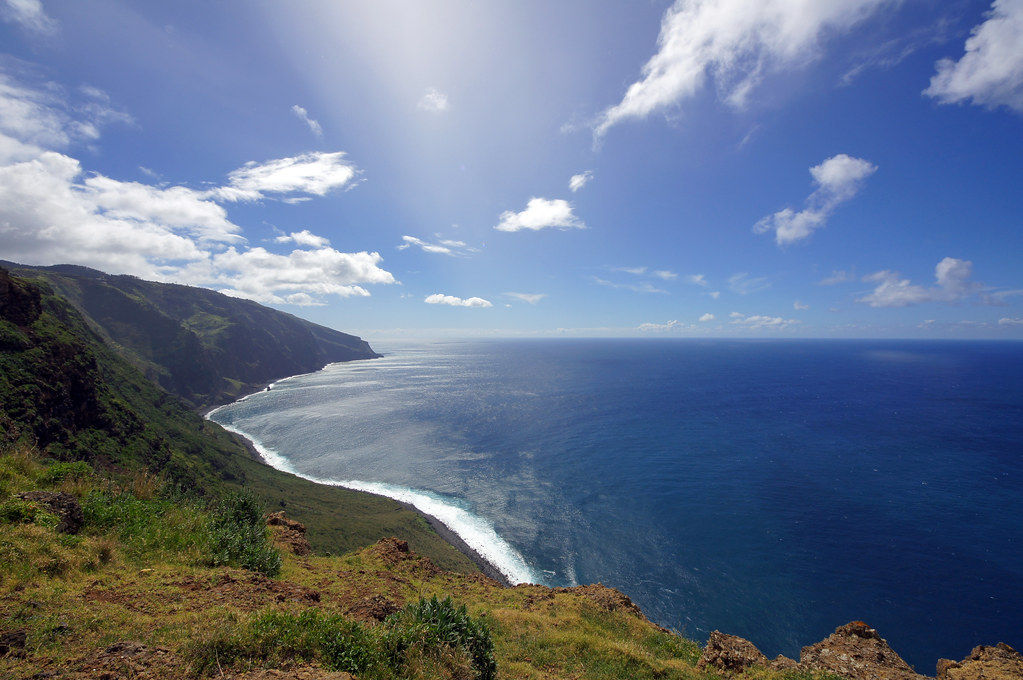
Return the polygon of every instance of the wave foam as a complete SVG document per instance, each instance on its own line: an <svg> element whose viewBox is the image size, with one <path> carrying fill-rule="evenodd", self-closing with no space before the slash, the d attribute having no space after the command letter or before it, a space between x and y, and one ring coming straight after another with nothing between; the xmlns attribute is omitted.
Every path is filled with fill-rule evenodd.
<svg viewBox="0 0 1023 680"><path fill-rule="evenodd" d="M422 490L383 483L315 477L297 471L286 457L264 445L255 437L233 426L215 421L225 429L248 439L267 464L277 469L316 483L362 491L388 497L413 506L417 509L436 518L505 576L513 584L542 582L515 549L497 533L493 526L485 519L469 512L452 501ZM208 413L207 418L212 419L218 408Z"/></svg>

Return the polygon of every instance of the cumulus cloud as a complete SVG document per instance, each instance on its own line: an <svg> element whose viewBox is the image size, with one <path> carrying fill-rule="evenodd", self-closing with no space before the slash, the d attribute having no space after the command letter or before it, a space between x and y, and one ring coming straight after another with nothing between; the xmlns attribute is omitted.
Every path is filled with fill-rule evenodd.
<svg viewBox="0 0 1023 680"><path fill-rule="evenodd" d="M876 171L877 167L865 160L852 157L845 154L838 154L809 169L816 188L806 200L803 210L797 212L791 208L786 208L762 219L754 227L754 232L761 233L774 231L778 245L785 245L809 237L815 230L824 226L827 220L838 206L854 197L860 189L865 179Z"/></svg>
<svg viewBox="0 0 1023 680"><path fill-rule="evenodd" d="M0 16L6 21L18 24L30 31L42 34L54 34L57 29L57 22L47 15L40 0L0 0Z"/></svg>
<svg viewBox="0 0 1023 680"><path fill-rule="evenodd" d="M323 133L322 127L318 121L310 117L306 109L298 105L293 105L291 108L292 112L303 122L305 123L312 133L318 137L322 137Z"/></svg>
<svg viewBox="0 0 1023 680"><path fill-rule="evenodd" d="M522 293L512 292L507 292L505 295L529 304L534 305L547 296L548 295L543 293L537 294Z"/></svg>
<svg viewBox="0 0 1023 680"><path fill-rule="evenodd" d="M575 192L585 187L593 177L593 171L588 170L572 176L569 181L569 187L572 192Z"/></svg>
<svg viewBox="0 0 1023 680"><path fill-rule="evenodd" d="M998 325L1003 326L1023 326L1023 318L1018 318L1004 317L998 320Z"/></svg>
<svg viewBox="0 0 1023 680"><path fill-rule="evenodd" d="M730 323L736 325L755 330L783 330L799 324L799 320L763 315L748 315L734 311L730 316L732 320Z"/></svg>
<svg viewBox="0 0 1023 680"><path fill-rule="evenodd" d="M115 273L127 273L150 279L209 286L228 294L276 304L322 304L324 296L369 295L363 285L395 283L393 275L379 267L381 255L367 252L344 253L331 248L327 240L304 230L276 238L278 243L293 243L301 247L287 254L272 253L263 248L246 248L240 227L231 221L215 193L178 186L157 186L87 173L77 159L54 150L73 143L83 123L68 112L88 117L97 114L86 106L71 107L56 99L59 87L38 91L4 77L0 91L0 149L15 149L19 155L0 156L0 257L30 264L76 263ZM101 91L82 92L97 103L107 101ZM25 117L35 115L34 123Z"/></svg>
<svg viewBox="0 0 1023 680"><path fill-rule="evenodd" d="M655 112L677 107L700 91L711 78L714 82L721 98L736 107L744 106L751 94L766 76L810 62L820 55L823 37L847 31L884 5L891 4L888 0L833 0L829 2L808 2L804 0L677 0L662 19L657 53L643 66L641 79L629 86L622 101L601 113L595 126L595 134L602 137L611 126L628 119L642 119Z"/></svg>
<svg viewBox="0 0 1023 680"><path fill-rule="evenodd" d="M298 245L316 248L320 248L329 246L330 242L327 238L313 234L308 230L300 230L302 231L281 235L273 239L278 243L294 243Z"/></svg>
<svg viewBox="0 0 1023 680"><path fill-rule="evenodd" d="M956 103L966 101L991 108L1003 106L1023 114L1023 0L995 0L985 21L974 28L965 43L965 53L958 61L944 59L936 63L937 70L924 94L933 97L942 103Z"/></svg>
<svg viewBox="0 0 1023 680"><path fill-rule="evenodd" d="M434 113L442 113L448 111L450 108L449 100L446 94L431 86L424 94L417 104L418 109Z"/></svg>
<svg viewBox="0 0 1023 680"><path fill-rule="evenodd" d="M715 315L711 313L705 313L699 317L699 322L707 322L715 320Z"/></svg>
<svg viewBox="0 0 1023 680"><path fill-rule="evenodd" d="M864 277L864 281L877 284L873 291L857 300L873 307L901 307L928 302L956 302L980 292L983 288L982 284L970 280L972 273L972 262L949 257L945 257L935 267L935 285L930 287L914 284L908 279L903 278L896 272L886 270L877 272Z"/></svg>
<svg viewBox="0 0 1023 680"><path fill-rule="evenodd" d="M478 297L462 298L454 296L437 293L428 296L423 300L428 304L436 304L460 307L477 308L487 308L492 307L492 303L485 299Z"/></svg>
<svg viewBox="0 0 1023 680"><path fill-rule="evenodd" d="M525 209L521 212L505 211L500 216L500 223L493 228L500 231L513 232L525 230L531 230L535 231L547 228L568 229L586 229L585 223L573 214L573 207L568 201L561 199L549 199L533 197L529 200Z"/></svg>
<svg viewBox="0 0 1023 680"><path fill-rule="evenodd" d="M346 157L345 152L310 152L293 157L270 160L262 163L251 161L228 174L228 185L211 190L210 195L218 200L233 201L256 201L271 196L286 200L313 196L322 197L331 191L351 184L361 172Z"/></svg>
<svg viewBox="0 0 1023 680"><path fill-rule="evenodd" d="M808 305L796 300L793 304L794 309L798 311L808 310L811 307Z"/></svg>

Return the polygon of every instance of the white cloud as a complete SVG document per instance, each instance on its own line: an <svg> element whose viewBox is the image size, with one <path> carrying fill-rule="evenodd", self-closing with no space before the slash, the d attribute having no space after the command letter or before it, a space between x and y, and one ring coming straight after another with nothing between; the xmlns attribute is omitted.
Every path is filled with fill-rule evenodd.
<svg viewBox="0 0 1023 680"><path fill-rule="evenodd" d="M708 293L709 296L713 299L718 299L720 296L720 291L713 291Z"/></svg>
<svg viewBox="0 0 1023 680"><path fill-rule="evenodd" d="M299 105L293 105L291 108L292 112L303 122L305 123L312 133L318 137L322 137L323 133L322 127L318 121L309 117L307 110Z"/></svg>
<svg viewBox="0 0 1023 680"><path fill-rule="evenodd" d="M270 160L263 163L250 162L228 174L228 186L214 188L209 194L219 200L232 201L256 201L275 194L285 200L293 198L292 194L302 194L299 199L311 196L323 196L335 189L341 188L353 181L360 172L346 157L345 152L310 152L293 157Z"/></svg>
<svg viewBox="0 0 1023 680"><path fill-rule="evenodd" d="M900 307L928 302L954 302L962 300L981 291L983 287L980 283L971 281L972 262L946 257L935 266L935 286L926 287L911 283L909 279L901 278L897 272L885 270L864 277L864 281L878 284L873 291L857 300L873 307Z"/></svg>
<svg viewBox="0 0 1023 680"><path fill-rule="evenodd" d="M830 276L826 277L819 282L818 285L822 285L829 286L856 280L855 274L842 270L833 270Z"/></svg>
<svg viewBox="0 0 1023 680"><path fill-rule="evenodd" d="M877 167L865 160L852 157L845 154L838 154L809 169L817 188L806 200L803 210L797 212L791 208L786 208L762 219L753 228L758 233L774 231L778 245L784 245L809 237L813 231L824 226L827 220L838 206L854 197L861 187L864 180L876 171Z"/></svg>
<svg viewBox="0 0 1023 680"><path fill-rule="evenodd" d="M585 187L593 178L593 171L588 170L572 176L569 181L569 187L572 192L575 192Z"/></svg>
<svg viewBox="0 0 1023 680"><path fill-rule="evenodd" d="M705 313L699 317L699 322L707 322L715 320L715 315L711 313Z"/></svg>
<svg viewBox="0 0 1023 680"><path fill-rule="evenodd" d="M688 283L702 287L708 287L709 285L705 278L705 274L693 274L685 277L685 279Z"/></svg>
<svg viewBox="0 0 1023 680"><path fill-rule="evenodd" d="M277 243L294 243L301 246L305 246L315 248L322 248L330 245L329 239L314 234L307 230L301 230L301 231L279 236L274 239Z"/></svg>
<svg viewBox="0 0 1023 680"><path fill-rule="evenodd" d="M592 279L594 283L611 288L629 290L634 292L667 294L667 291L656 287L646 281L638 284L634 284L620 283L607 280L600 277L594 276Z"/></svg>
<svg viewBox="0 0 1023 680"><path fill-rule="evenodd" d="M644 332L664 332L684 329L685 325L676 320L672 320L662 324L648 322L641 324L637 327L638 330Z"/></svg>
<svg viewBox="0 0 1023 680"><path fill-rule="evenodd" d="M677 278L678 274L669 270L652 270L651 275L657 278L664 280L673 280Z"/></svg>
<svg viewBox="0 0 1023 680"><path fill-rule="evenodd" d="M650 270L644 266L636 267L616 267L611 270L631 274L637 276L647 276L667 281L673 280L678 278L678 274L669 270Z"/></svg>
<svg viewBox="0 0 1023 680"><path fill-rule="evenodd" d="M40 0L0 0L0 15L7 21L17 23L31 31L43 34L54 34L57 29L57 23L47 15Z"/></svg>
<svg viewBox="0 0 1023 680"><path fill-rule="evenodd" d="M431 87L424 94L417 104L418 109L434 113L442 113L448 111L450 107L449 101L447 95L435 88Z"/></svg>
<svg viewBox="0 0 1023 680"><path fill-rule="evenodd" d="M379 267L379 253L343 253L328 247L328 241L305 230L277 239L304 247L287 254L273 254L262 248L244 248L240 227L229 220L225 209L214 201L216 192L121 181L103 175L86 173L77 159L42 147L59 148L72 142L82 128L82 119L73 119L67 111L75 111L89 120L98 120L98 111L84 106L69 107L56 96L62 91L54 86L40 93L3 77L0 88L0 149L16 148L28 158L0 157L0 257L30 264L78 263L113 273L127 273L150 279L216 287L228 294L276 304L322 304L323 296L369 295L363 284L394 284L394 276ZM95 102L107 101L100 90L82 91ZM35 115L35 123L26 119L27 114Z"/></svg>
<svg viewBox="0 0 1023 680"><path fill-rule="evenodd" d="M464 241L449 239L440 239L435 243L430 242L420 238L408 235L402 235L402 244L396 247L399 250L405 250L413 246L420 248L423 252L453 256L462 256L478 252L478 249L469 247Z"/></svg>
<svg viewBox="0 0 1023 680"><path fill-rule="evenodd" d="M617 271L631 274L639 276L645 274L647 271L647 267L640 266L642 267L617 267L612 270Z"/></svg>
<svg viewBox="0 0 1023 680"><path fill-rule="evenodd" d="M500 223L493 228L500 231L513 232L524 230L540 230L546 228L569 229L586 229L584 222L574 215L572 206L568 201L561 199L549 199L533 197L528 201L526 209L520 212L506 211L500 215Z"/></svg>
<svg viewBox="0 0 1023 680"><path fill-rule="evenodd" d="M478 308L487 308L492 307L492 303L485 299L479 297L461 298L454 296L437 293L428 296L423 300L428 304L437 304L461 307Z"/></svg>
<svg viewBox="0 0 1023 680"><path fill-rule="evenodd" d="M782 317L774 317L763 315L746 315L738 312L734 312L729 315L732 319L731 324L737 325L756 330L784 330L800 323L797 319L786 319Z"/></svg>
<svg viewBox="0 0 1023 680"><path fill-rule="evenodd" d="M655 112L678 106L701 90L711 77L721 97L733 106L743 107L755 87L768 75L810 62L819 55L824 37L847 31L882 6L891 3L886 0L831 0L827 2L803 0L677 0L662 19L657 53L643 66L641 79L630 86L620 103L605 110L596 122L595 135L602 136L612 126L626 119L642 119Z"/></svg>
<svg viewBox="0 0 1023 680"><path fill-rule="evenodd" d="M534 305L547 296L547 294L534 294L511 292L507 292L505 295L529 304Z"/></svg>
<svg viewBox="0 0 1023 680"><path fill-rule="evenodd" d="M739 272L728 278L729 289L733 292L740 295L745 295L763 290L767 288L771 285L767 277L752 277L748 272ZM712 293L711 296L717 298Z"/></svg>
<svg viewBox="0 0 1023 680"><path fill-rule="evenodd" d="M793 305L794 309L800 311L811 309L809 305L796 300Z"/></svg>
<svg viewBox="0 0 1023 680"><path fill-rule="evenodd" d="M998 325L1003 326L1023 326L1023 318L1016 318L1004 317L998 320Z"/></svg>
<svg viewBox="0 0 1023 680"><path fill-rule="evenodd" d="M1004 106L1023 114L1023 0L995 0L985 21L974 28L965 45L965 54L958 61L943 59L936 64L937 70L924 94L935 98L943 103L956 103L968 100L975 104L993 108Z"/></svg>

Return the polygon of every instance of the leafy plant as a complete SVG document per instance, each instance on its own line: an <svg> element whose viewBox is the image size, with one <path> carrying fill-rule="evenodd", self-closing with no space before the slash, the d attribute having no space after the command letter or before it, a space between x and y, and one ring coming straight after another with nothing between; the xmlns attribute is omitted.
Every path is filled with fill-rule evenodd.
<svg viewBox="0 0 1023 680"><path fill-rule="evenodd" d="M208 528L208 563L212 566L235 565L273 577L279 576L282 563L280 554L272 545L261 508L251 495L238 492L233 492L226 495L214 508Z"/></svg>
<svg viewBox="0 0 1023 680"><path fill-rule="evenodd" d="M424 598L407 606L387 619L390 634L386 641L392 656L400 656L408 647L419 646L425 650L462 649L469 655L478 680L492 680L496 674L496 664L490 628L483 617L475 618L470 615L464 605L456 606L449 596L441 600L434 596L428 600Z"/></svg>

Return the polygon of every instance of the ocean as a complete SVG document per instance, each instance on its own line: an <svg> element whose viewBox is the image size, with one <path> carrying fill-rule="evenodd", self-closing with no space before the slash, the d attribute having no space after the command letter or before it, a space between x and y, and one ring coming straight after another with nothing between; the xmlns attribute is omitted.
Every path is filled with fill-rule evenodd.
<svg viewBox="0 0 1023 680"><path fill-rule="evenodd" d="M579 339L449 342L376 347L384 359L331 365L317 373L293 377L210 414L214 420L253 439L272 465L318 480L406 499L442 520L513 580L568 586L599 581L628 593L652 620L701 640L714 628L751 639L765 654L793 656L850 620L867 620L920 672L932 674L938 657L963 658L975 644L1003 642L1023 648L1023 342Z"/></svg>

